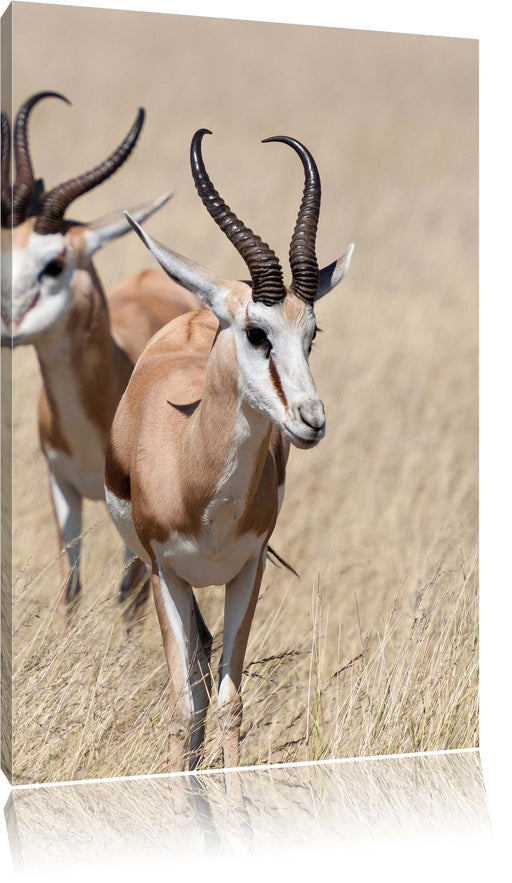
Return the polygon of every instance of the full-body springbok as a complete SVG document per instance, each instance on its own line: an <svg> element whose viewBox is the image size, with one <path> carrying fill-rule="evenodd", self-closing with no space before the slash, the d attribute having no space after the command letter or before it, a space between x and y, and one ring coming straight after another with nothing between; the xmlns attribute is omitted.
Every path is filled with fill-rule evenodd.
<svg viewBox="0 0 512 883"><path fill-rule="evenodd" d="M282 499L289 442L300 448L313 448L325 434L324 409L311 377L308 358L316 327L313 303L336 285L348 269L353 246L338 260L320 272L314 251L320 204L320 178L313 158L301 143L285 136L267 140L285 142L299 154L305 170L305 188L290 249L292 285L284 286L281 266L274 252L238 219L216 192L205 170L201 150L204 129L196 132L191 144L191 165L196 187L208 211L245 260L253 283L225 281L155 241L133 221L136 230L170 277L199 295L209 309L179 317L156 334L139 360L114 418L106 460L106 493L108 509L126 544L151 567L153 593L170 674L171 688L170 758L173 769L194 768L200 759L209 694L209 660L211 639L191 588L225 584L223 644L218 697L225 767L238 765L242 707L240 687L244 656L265 563L267 547Z"/></svg>
<svg viewBox="0 0 512 883"><path fill-rule="evenodd" d="M115 173L128 158L137 141L145 114L141 108L131 129L117 149L95 168L45 192L41 181L35 179L30 156L27 125L30 112L40 100L51 96L68 102L59 92L39 92L30 97L18 111L13 138L16 178L10 187L10 129L7 116L2 112L2 167L1 196L2 218L2 343L10 345L34 344L44 381L39 404L40 441L49 469L50 487L63 557L63 610L71 610L80 588L79 571L82 498L104 499L104 462L108 435L115 410L140 352L153 333L171 319L201 304L193 295L170 280L160 269L138 274L115 287L107 301L90 257L106 243L131 229L122 212L113 213L87 226L64 218L68 205ZM129 613L135 614L146 593L148 582L139 594L129 595L147 575L143 564L136 560L129 564L121 586L121 597L132 597ZM134 210L140 221L162 206L168 196Z"/></svg>

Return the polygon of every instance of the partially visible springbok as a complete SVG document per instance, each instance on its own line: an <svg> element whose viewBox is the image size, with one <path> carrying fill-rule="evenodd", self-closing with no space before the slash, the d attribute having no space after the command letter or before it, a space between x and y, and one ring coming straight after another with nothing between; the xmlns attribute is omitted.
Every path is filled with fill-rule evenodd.
<svg viewBox="0 0 512 883"><path fill-rule="evenodd" d="M125 543L151 568L153 593L170 675L171 691L170 761L173 769L195 768L200 761L210 687L209 664L212 640L191 587L225 584L224 628L218 699L223 735L224 766L238 765L242 702L240 687L244 657L269 543L283 497L289 443L305 449L314 447L325 434L325 414L309 369L308 357L316 330L314 304L339 282L349 267L353 246L337 261L319 272L315 250L320 203L320 178L313 157L299 141L282 136L266 140L285 142L299 155L305 171L305 188L290 249L291 286L284 285L281 266L274 252L236 217L214 188L206 172L201 151L204 128L196 133L191 144L191 165L195 184L206 208L248 264L251 283L221 279L154 240L131 218L134 228L170 277L197 294L209 308L180 317L158 332L140 357L113 421L106 461L106 496L108 509Z"/></svg>
<svg viewBox="0 0 512 883"><path fill-rule="evenodd" d="M39 405L39 427L41 446L49 468L50 488L63 558L62 610L70 612L80 590L79 568L82 498L103 499L104 460L109 430L117 405L129 379L135 361L154 332L171 319L201 304L192 294L169 280L161 270L145 271L122 282L106 297L90 257L103 245L131 230L120 210L87 225L67 220L64 216L69 204L104 181L124 164L136 144L145 116L141 108L129 133L109 157L94 168L45 192L41 181L34 178L29 148L27 127L30 110L44 98L52 97L67 101L60 93L46 91L34 94L22 105L17 116L13 139L16 179L10 187L10 128L7 116L2 112L2 166L1 189L2 254L2 345L35 345L43 381ZM121 588L121 599L128 599L127 618L137 615L148 590L145 567L130 554ZM167 196L136 209L133 215L142 221L167 201Z"/></svg>

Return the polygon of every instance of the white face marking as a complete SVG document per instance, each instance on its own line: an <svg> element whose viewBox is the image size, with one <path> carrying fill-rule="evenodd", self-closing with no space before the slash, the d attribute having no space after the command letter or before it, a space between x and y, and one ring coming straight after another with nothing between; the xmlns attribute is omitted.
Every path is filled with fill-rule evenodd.
<svg viewBox="0 0 512 883"><path fill-rule="evenodd" d="M2 335L12 337L14 345L32 343L54 326L65 313L69 300L69 288L74 266L74 256L70 249L66 247L66 240L62 234L43 234L31 233L25 248L13 248L11 262L6 262L6 266L2 273Z"/></svg>
<svg viewBox="0 0 512 883"><path fill-rule="evenodd" d="M312 307L306 306L293 320L286 316L283 303L269 306L251 301L248 306L241 304L232 326L235 338L240 376L239 385L241 394L255 410L280 427L297 447L307 447L315 446L325 433L325 413L311 375L308 358L316 327L315 317Z"/></svg>

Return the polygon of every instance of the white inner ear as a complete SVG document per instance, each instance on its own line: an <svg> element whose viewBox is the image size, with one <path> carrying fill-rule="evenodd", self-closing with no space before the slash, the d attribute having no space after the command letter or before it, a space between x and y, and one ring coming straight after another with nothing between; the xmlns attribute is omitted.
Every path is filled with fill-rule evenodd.
<svg viewBox="0 0 512 883"><path fill-rule="evenodd" d="M165 271L171 278L201 298L222 321L228 318L225 306L225 300L231 291L223 281L206 269L180 254L171 250L145 232L128 212L125 212L128 221Z"/></svg>
<svg viewBox="0 0 512 883"><path fill-rule="evenodd" d="M88 225L84 233L85 245L87 254L91 256L106 243L130 232L131 226L124 211L118 210L105 215ZM149 217L157 211L170 200L174 193L169 192L151 201L129 210L129 214L139 223Z"/></svg>
<svg viewBox="0 0 512 883"><path fill-rule="evenodd" d="M321 298L335 287L342 279L349 269L355 244L351 243L343 255L336 261L324 268L320 272L319 283L315 297L315 301Z"/></svg>

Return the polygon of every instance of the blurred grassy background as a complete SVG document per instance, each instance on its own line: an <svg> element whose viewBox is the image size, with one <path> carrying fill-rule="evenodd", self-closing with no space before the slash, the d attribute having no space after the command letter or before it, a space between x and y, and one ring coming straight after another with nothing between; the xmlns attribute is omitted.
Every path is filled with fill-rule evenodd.
<svg viewBox="0 0 512 883"><path fill-rule="evenodd" d="M246 708L246 762L311 758L312 658L316 660L321 695L332 674L363 652L361 666L374 636L389 635L390 616L400 617L386 648L407 661L419 606L435 633L425 652L444 646L446 621L430 614L435 603L453 612L462 590L475 594L477 527L477 297L478 47L476 41L14 3L14 109L36 89L55 89L70 97L73 107L48 99L32 112L30 132L34 168L49 187L96 164L123 138L140 106L147 108L147 119L136 153L116 176L75 204L70 215L88 221L113 208L128 208L173 188L176 197L146 225L154 236L227 278L247 275L241 259L201 206L189 172L188 151L192 133L204 125L215 133L203 142L206 165L216 187L238 215L276 250L284 266L303 187L301 163L285 145L260 145L261 138L283 133L301 139L314 154L324 184L317 253L322 266L340 255L350 241L357 243L352 266L344 283L317 306L320 334L312 354L312 370L327 410L327 437L314 452L292 451L285 501L272 545L300 571L300 582L268 566L246 661L322 644L322 658L307 653L272 699L272 673L264 671L266 719ZM51 613L59 591L56 544L44 464L37 444L36 413L39 380L34 351L22 348L14 353L14 520L15 528L18 780L145 772L164 731L144 737L148 754L117 763L101 747L89 715L92 744L78 737L68 764L70 703L77 701L75 736L98 689L97 675L80 680L83 697L66 670L84 660L84 642L99 634L89 621L96 611L108 636L117 611L112 602L121 565L120 542L101 504L87 504L84 550L84 599L89 618L73 649L68 642L58 688L49 642L57 629ZM371 730L354 712L327 745L317 739L319 757L425 747L405 726L399 742L370 742ZM125 683L128 648L119 642L97 645L113 696L129 690L132 705L111 724L136 739L136 722L150 696ZM475 604L468 604L471 639L464 644L473 678L461 707L467 723L446 739L439 728L427 746L440 748L476 744ZM96 262L106 287L151 262L141 243L129 235L100 254ZM155 690L165 696L165 668L151 608L146 629L136 645L137 665L146 666ZM221 626L221 589L202 590L208 624L218 633ZM38 737L43 707L29 709L35 682L41 685L53 737ZM326 727L336 716L331 705L323 711ZM300 726L285 720L303 710ZM166 770L162 756L152 771Z"/></svg>

